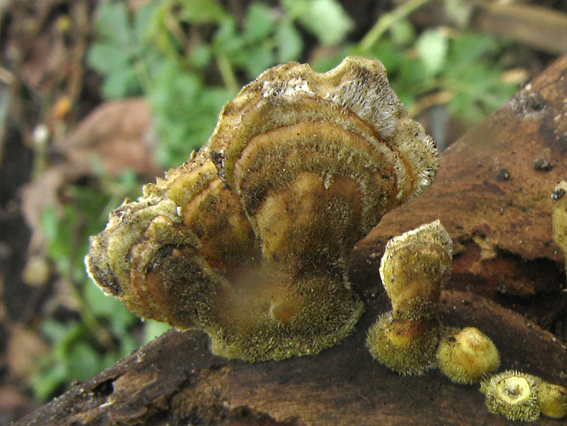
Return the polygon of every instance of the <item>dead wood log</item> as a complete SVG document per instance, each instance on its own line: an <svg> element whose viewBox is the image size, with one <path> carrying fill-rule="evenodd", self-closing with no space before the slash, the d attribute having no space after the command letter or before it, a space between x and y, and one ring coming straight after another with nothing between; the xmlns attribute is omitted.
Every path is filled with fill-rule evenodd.
<svg viewBox="0 0 567 426"><path fill-rule="evenodd" d="M15 425L286 425L411 425L510 424L505 418L488 413L477 386L456 385L434 370L421 377L401 377L373 360L364 345L366 331L378 314L390 308L376 273L383 247L389 238L439 217L458 247L450 288L444 291L440 307L442 319L447 325L476 326L490 336L501 351L504 369L519 369L567 387L567 347L564 341L538 325L565 324L565 274L562 255L551 241L551 190L567 173L567 56L563 57L513 98L444 153L438 179L429 192L385 217L369 236L359 243L352 254L352 280L368 307L355 332L341 344L316 356L294 358L280 362L250 363L224 360L209 353L207 336L199 332L169 332L25 418ZM559 424L555 420L541 419L539 425Z"/></svg>
<svg viewBox="0 0 567 426"><path fill-rule="evenodd" d="M457 11L447 6L449 3L439 0L430 2L412 14L412 20L421 25L431 26L445 25L461 27L466 22L470 28L480 32L489 33L505 39L514 41L548 53L560 55L567 52L567 15L557 10L535 4L529 4L524 0L509 2L504 2L492 0L475 0L464 2L463 7ZM396 3L403 3L408 0L397 0Z"/></svg>

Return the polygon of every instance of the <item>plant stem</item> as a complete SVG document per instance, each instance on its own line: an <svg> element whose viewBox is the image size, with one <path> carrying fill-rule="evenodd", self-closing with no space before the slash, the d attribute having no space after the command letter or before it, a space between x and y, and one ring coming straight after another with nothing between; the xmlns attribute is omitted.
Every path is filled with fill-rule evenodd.
<svg viewBox="0 0 567 426"><path fill-rule="evenodd" d="M375 45L384 33L398 21L404 18L431 0L409 0L390 12L381 16L376 23L361 41L359 47L363 53L371 49L372 46Z"/></svg>
<svg viewBox="0 0 567 426"><path fill-rule="evenodd" d="M233 70L227 57L223 54L217 54L216 57L217 63L221 76L226 87L234 94L238 93L240 86L234 74Z"/></svg>

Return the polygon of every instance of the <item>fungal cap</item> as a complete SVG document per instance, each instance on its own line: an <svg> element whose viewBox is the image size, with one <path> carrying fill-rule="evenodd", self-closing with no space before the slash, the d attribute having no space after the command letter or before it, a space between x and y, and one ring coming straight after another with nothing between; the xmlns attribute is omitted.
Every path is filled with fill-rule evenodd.
<svg viewBox="0 0 567 426"><path fill-rule="evenodd" d="M329 179L335 176L347 176L359 182L365 206L360 222L368 232L385 212L418 195L430 186L436 174L439 164L437 148L418 122L409 118L393 89L389 85L384 67L378 60L352 56L346 58L335 68L325 73L316 73L309 65L292 62L270 68L241 90L237 97L224 107L215 130L208 143L221 177L228 185L236 190L258 184L256 180L242 175L242 170L247 172L269 163L272 167L262 167L262 173L269 173L270 183L262 188L262 193L288 184L288 180L294 173L308 171ZM315 149L316 155L299 156L296 162L288 162L284 167L278 164L283 152L272 152L272 144L265 144L266 137L278 140L281 147L296 147L295 152ZM320 169L321 161L325 161L325 169Z"/></svg>
<svg viewBox="0 0 567 426"><path fill-rule="evenodd" d="M438 325L436 321L419 321L403 320L394 318L393 313L389 312L381 316L373 326L368 331L366 344L373 357L387 367L403 375L423 375L428 369L435 367L435 351L439 340L438 331Z"/></svg>
<svg viewBox="0 0 567 426"><path fill-rule="evenodd" d="M531 421L540 418L541 411L538 399L538 387L540 379L534 376L516 371L506 371L482 382L480 390L486 396L485 403L489 411L493 413L505 415L509 420L516 420Z"/></svg>
<svg viewBox="0 0 567 426"><path fill-rule="evenodd" d="M542 382L539 391L539 400L542 414L549 417L558 419L567 416L567 389L561 386L552 384L546 382Z"/></svg>
<svg viewBox="0 0 567 426"><path fill-rule="evenodd" d="M440 221L436 220L393 238L387 243L385 251L381 261L380 272L382 281L387 293L391 300L395 316L410 319L430 319L437 315L438 305L441 289L450 277L452 266L452 240Z"/></svg>
<svg viewBox="0 0 567 426"><path fill-rule="evenodd" d="M335 69L321 75L307 66L293 62L267 70L224 106L215 131L205 146L184 164L168 172L165 178L144 187L143 196L111 213L106 230L92 238L87 263L91 277L109 294L122 300L130 310L143 317L165 321L178 328L201 328L210 335L214 354L255 361L316 353L339 342L352 330L363 309L362 301L351 289L348 280L348 256L355 243L370 231L384 214L429 187L438 167L438 151L419 123L409 118L388 82L383 64L373 59L350 57Z"/></svg>
<svg viewBox="0 0 567 426"><path fill-rule="evenodd" d="M500 363L500 357L497 349L492 340L475 327L468 327L463 329L451 328L447 328L443 334L437 352L437 358L438 366L446 376L456 383L471 384L480 380L497 369Z"/></svg>

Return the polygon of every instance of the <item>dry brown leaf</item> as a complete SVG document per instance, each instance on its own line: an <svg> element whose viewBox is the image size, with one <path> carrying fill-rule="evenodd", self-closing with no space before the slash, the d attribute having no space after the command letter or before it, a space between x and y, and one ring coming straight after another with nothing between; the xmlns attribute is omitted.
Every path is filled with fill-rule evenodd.
<svg viewBox="0 0 567 426"><path fill-rule="evenodd" d="M57 210L60 205L60 193L62 188L75 182L81 178L96 176L96 161L102 164L105 172L114 177L119 176L124 170L129 169L149 180L162 172L155 159L154 150L156 144L150 108L143 98L133 98L120 101L106 103L100 106L87 116L67 138L55 142L55 147L63 160L51 166L40 176L24 187L22 191L22 212L32 233L29 251L31 255L43 255L44 238L40 222L42 213L47 206L53 206Z"/></svg>
<svg viewBox="0 0 567 426"><path fill-rule="evenodd" d="M6 353L7 357L8 371L16 378L20 378L29 377L37 368L38 361L48 350L48 346L38 333L29 330L20 324L14 324L10 329L10 335L8 340Z"/></svg>

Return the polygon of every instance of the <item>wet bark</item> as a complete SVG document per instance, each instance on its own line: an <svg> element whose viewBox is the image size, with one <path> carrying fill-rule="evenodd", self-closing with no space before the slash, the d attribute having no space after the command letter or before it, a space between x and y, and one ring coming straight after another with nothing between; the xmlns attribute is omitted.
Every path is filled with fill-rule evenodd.
<svg viewBox="0 0 567 426"><path fill-rule="evenodd" d="M373 360L365 347L365 332L379 314L390 308L378 277L378 266L384 245L390 237L439 218L455 241L454 273L440 304L441 318L447 325L478 327L492 338L501 352L502 369L518 369L567 387L566 302L564 260L551 238L551 190L567 173L567 56L563 57L503 106L443 153L437 181L427 193L390 214L353 250L351 274L354 287L366 301L367 309L355 332L341 344L315 356L295 358L280 362L249 363L222 359L209 353L207 336L197 331L170 331L88 381L42 407L16 425L117 425L409 425L510 424L505 418L488 413L477 386L455 385L435 369L420 377L400 377ZM538 425L552 425L558 422L543 418Z"/></svg>

